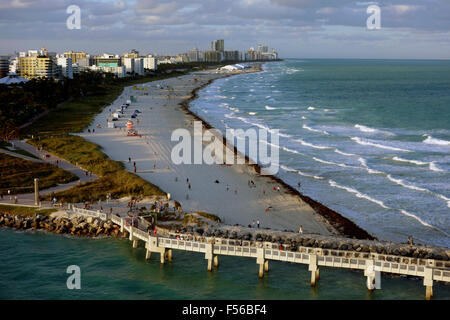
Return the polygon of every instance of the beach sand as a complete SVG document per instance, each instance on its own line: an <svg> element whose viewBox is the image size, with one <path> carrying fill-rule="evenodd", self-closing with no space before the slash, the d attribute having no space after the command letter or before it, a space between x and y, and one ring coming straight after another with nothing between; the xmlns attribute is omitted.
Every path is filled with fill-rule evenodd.
<svg viewBox="0 0 450 320"><path fill-rule="evenodd" d="M177 128L187 128L192 134L195 117L184 109L180 103L192 97L192 91L210 81L225 76L212 72L199 72L199 73L147 83L137 86L148 90L133 90L133 87L127 87L111 106L106 107L94 120L89 129L95 129L95 133L88 133L87 129L80 135L88 140L101 146L103 150L111 159L123 162L129 171L134 172L133 162L136 162L136 174L158 186L181 204L184 211L204 211L219 216L224 223L231 225L238 224L246 226L258 220L261 228L298 231L301 224L305 233L331 234L333 229L328 223L297 195L293 195L289 190L268 176L258 176L253 166L244 164L231 166L198 164L185 164L175 165L171 160L171 150L178 142L171 142L171 134ZM130 95L137 96L137 101L132 103L125 111L125 116L116 122L117 128L107 128L107 118L128 99ZM126 123L136 109L141 112L138 117L139 123L132 119L136 129L141 136L126 136ZM257 186L252 188L248 186L248 180L253 180ZM280 191L273 191L273 187L280 187ZM189 191L187 179L192 187ZM167 86L174 88L169 92ZM268 206L273 208L266 212ZM130 156L131 162L127 161Z"/></svg>

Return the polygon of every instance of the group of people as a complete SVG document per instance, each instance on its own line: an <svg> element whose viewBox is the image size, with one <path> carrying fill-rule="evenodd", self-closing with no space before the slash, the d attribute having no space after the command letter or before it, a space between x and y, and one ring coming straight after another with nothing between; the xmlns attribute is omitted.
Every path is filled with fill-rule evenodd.
<svg viewBox="0 0 450 320"><path fill-rule="evenodd" d="M249 224L249 227L254 227L256 226L256 228L260 228L260 221L258 220L253 220L252 225L250 226Z"/></svg>
<svg viewBox="0 0 450 320"><path fill-rule="evenodd" d="M136 163L134 160L133 165L134 173L138 172L137 171L137 168ZM128 158L129 163L131 163L131 157Z"/></svg>

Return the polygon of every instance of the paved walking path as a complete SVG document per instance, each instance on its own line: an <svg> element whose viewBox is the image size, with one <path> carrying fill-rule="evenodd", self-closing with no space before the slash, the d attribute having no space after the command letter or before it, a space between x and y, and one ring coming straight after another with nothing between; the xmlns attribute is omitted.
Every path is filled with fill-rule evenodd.
<svg viewBox="0 0 450 320"><path fill-rule="evenodd" d="M37 156L40 160L29 157L11 152L2 149L1 152L20 158L36 162L41 162L56 165L56 161L58 161L58 167L72 173L77 176L79 180L57 186L40 191L40 195L43 196L56 192L55 193L69 189L77 185L78 184L94 180L99 177L95 175L86 175L86 170L74 165L69 162L50 153L44 150L38 151L36 147L22 140L13 140L14 145L21 149L26 151L33 155ZM17 195L18 199L18 204L34 205L34 193L28 193L26 194L21 194ZM0 200L0 203L11 203L9 197L5 196L3 200Z"/></svg>

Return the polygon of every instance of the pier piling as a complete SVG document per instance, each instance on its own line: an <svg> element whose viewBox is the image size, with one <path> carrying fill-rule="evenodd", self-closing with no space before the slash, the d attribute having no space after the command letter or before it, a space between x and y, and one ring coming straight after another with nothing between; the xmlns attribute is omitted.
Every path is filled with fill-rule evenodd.
<svg viewBox="0 0 450 320"><path fill-rule="evenodd" d="M217 268L219 267L219 264L218 255L215 255L214 258L214 267Z"/></svg>
<svg viewBox="0 0 450 320"><path fill-rule="evenodd" d="M160 255L160 263L162 264L166 263L165 262L166 249L165 248L161 248Z"/></svg>
<svg viewBox="0 0 450 320"><path fill-rule="evenodd" d="M264 271L267 273L269 270L269 261L267 260L265 260L264 267Z"/></svg>
<svg viewBox="0 0 450 320"><path fill-rule="evenodd" d="M208 261L207 269L208 271L212 271L213 255L213 243L209 243L205 245L205 259L209 260Z"/></svg>
<svg viewBox="0 0 450 320"><path fill-rule="evenodd" d="M316 282L319 278L319 270L317 262L317 255L311 253L310 258L308 270L311 271L311 285L313 288L316 284Z"/></svg>
<svg viewBox="0 0 450 320"><path fill-rule="evenodd" d="M426 300L431 300L431 299L433 295L433 269L431 268L425 268L424 285L426 288Z"/></svg>
<svg viewBox="0 0 450 320"><path fill-rule="evenodd" d="M370 290L371 291L377 289L381 289L381 273L379 270L378 271L374 265L374 261L372 260L368 260L367 263L365 271L364 269L364 274L367 278L366 284L369 291Z"/></svg>
<svg viewBox="0 0 450 320"><path fill-rule="evenodd" d="M258 274L259 278L263 278L264 275L265 261L266 263L264 251L265 253L265 251L263 247L259 247L258 249L257 247L257 264L259 264L259 272ZM267 266L268 268L268 265Z"/></svg>

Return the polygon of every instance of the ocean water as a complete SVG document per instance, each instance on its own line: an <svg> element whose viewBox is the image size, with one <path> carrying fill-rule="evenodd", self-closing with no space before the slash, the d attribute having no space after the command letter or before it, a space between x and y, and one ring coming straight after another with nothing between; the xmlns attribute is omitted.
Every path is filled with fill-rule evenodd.
<svg viewBox="0 0 450 320"><path fill-rule="evenodd" d="M416 242L450 247L450 61L378 60L287 60L281 62L265 63L263 73L245 74L218 80L199 92L199 98L192 103L192 110L220 130L257 128L279 129L280 170L278 176L294 187L301 181L300 191L347 217L378 238L403 242L412 235Z"/></svg>
<svg viewBox="0 0 450 320"><path fill-rule="evenodd" d="M257 278L258 266L253 259L247 259L232 257L220 257L218 271L206 272L206 261L202 254L174 251L174 261L163 265L159 264L159 256L154 254L149 262L145 260L145 250L142 245L134 250L130 241L124 239L102 238L97 239L73 237L44 232L28 231L24 232L0 227L0 299L183 299L383 299L424 299L425 288L421 279L390 278L383 276L381 281L382 289L369 293L365 286L365 278L362 271L341 270L329 268L321 268L319 281L315 288L311 288L309 283L310 275L305 265L276 262L270 262L270 271L264 279ZM66 272L68 265L79 265L81 272L81 290L67 290L66 281L69 276ZM450 299L450 287L435 283L433 299Z"/></svg>

